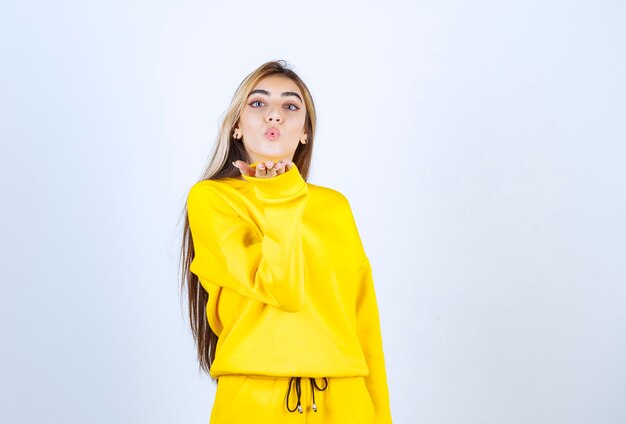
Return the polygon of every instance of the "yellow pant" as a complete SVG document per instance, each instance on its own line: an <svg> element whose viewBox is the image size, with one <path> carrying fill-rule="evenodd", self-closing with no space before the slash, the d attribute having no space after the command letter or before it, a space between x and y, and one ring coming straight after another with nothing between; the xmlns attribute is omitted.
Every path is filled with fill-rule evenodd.
<svg viewBox="0 0 626 424"><path fill-rule="evenodd" d="M373 424L374 408L363 377L331 377L314 379L306 377L299 378L254 376L248 375L224 375L219 377L215 399L211 415L210 424L294 423L343 424ZM302 413L297 409L300 403Z"/></svg>

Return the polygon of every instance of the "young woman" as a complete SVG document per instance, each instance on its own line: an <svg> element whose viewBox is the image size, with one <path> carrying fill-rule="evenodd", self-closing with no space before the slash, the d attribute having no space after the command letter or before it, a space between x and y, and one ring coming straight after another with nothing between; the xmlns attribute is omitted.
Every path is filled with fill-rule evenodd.
<svg viewBox="0 0 626 424"><path fill-rule="evenodd" d="M392 423L378 310L370 264L364 251L348 200L338 191L307 182L315 132L316 115L313 100L306 85L283 61L265 63L245 78L238 88L223 120L211 159L202 179L190 188L187 199L182 254L182 286L187 288L191 328L197 344L200 365L218 384L211 416L211 424L258 423L310 423L341 424Z"/></svg>

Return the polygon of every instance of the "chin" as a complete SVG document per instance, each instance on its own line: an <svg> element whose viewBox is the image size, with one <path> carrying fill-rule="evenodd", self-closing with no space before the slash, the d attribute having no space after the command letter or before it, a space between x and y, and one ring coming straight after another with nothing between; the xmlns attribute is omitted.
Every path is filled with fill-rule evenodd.
<svg viewBox="0 0 626 424"><path fill-rule="evenodd" d="M254 152L254 155L258 157L265 158L263 159L259 159L262 160L270 160L275 161L288 159L288 158L292 157L289 152L281 151L263 151L261 152Z"/></svg>

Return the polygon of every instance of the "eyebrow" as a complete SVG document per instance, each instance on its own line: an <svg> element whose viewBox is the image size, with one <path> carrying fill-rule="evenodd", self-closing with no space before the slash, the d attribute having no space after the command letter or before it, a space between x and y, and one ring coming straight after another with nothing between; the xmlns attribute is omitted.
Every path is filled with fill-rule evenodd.
<svg viewBox="0 0 626 424"><path fill-rule="evenodd" d="M303 101L300 95L294 92L283 92L282 94L281 92L281 97L294 96L298 98L302 103ZM259 93L265 95L270 96L270 93L266 90L260 89L256 89L251 92L248 97L253 94Z"/></svg>

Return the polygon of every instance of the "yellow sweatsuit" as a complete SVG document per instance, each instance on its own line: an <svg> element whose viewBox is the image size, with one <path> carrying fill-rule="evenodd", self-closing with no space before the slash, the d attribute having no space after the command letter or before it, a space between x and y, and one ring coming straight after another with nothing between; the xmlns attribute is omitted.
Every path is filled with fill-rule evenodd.
<svg viewBox="0 0 626 424"><path fill-rule="evenodd" d="M187 208L195 255L190 267L210 296L205 310L209 324L219 338L211 371L212 378L218 378L218 395L223 376L238 378L249 375L249 383L267 377L291 383L287 377L302 376L322 387L324 377L330 378L331 391L334 377L362 377L373 407L374 424L392 423L378 309L370 264L363 248L348 200L339 191L305 182L295 164L289 171L272 178L242 177L200 181L191 187L187 200ZM348 397L344 408L352 408Z"/></svg>

